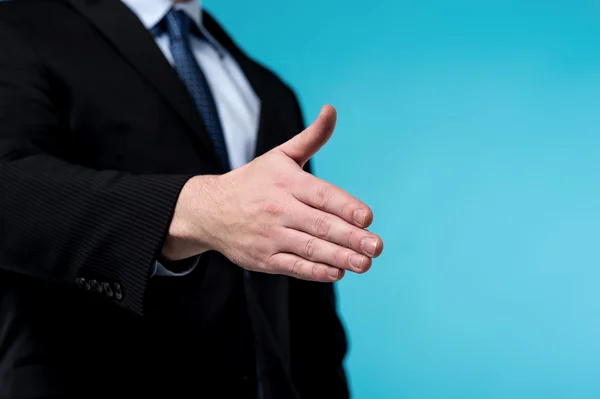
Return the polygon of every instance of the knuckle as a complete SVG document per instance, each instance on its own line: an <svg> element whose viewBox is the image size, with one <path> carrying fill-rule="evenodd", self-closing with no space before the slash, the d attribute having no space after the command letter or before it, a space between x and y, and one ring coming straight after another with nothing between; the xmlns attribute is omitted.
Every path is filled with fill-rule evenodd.
<svg viewBox="0 0 600 399"><path fill-rule="evenodd" d="M317 264L313 264L311 268L311 275L312 279L317 280L319 277L319 267Z"/></svg>
<svg viewBox="0 0 600 399"><path fill-rule="evenodd" d="M304 263L304 262L302 259L298 258L293 262L291 270L291 274L296 277L301 277L302 275L302 267Z"/></svg>
<svg viewBox="0 0 600 399"><path fill-rule="evenodd" d="M339 247L338 247L333 251L332 258L332 265L339 265L344 263L343 260L343 259L349 257L347 256L344 257L344 251Z"/></svg>
<svg viewBox="0 0 600 399"><path fill-rule="evenodd" d="M282 172L278 172L275 177L274 184L276 187L281 189L286 190L292 186L293 182L292 178L287 174L289 173Z"/></svg>
<svg viewBox="0 0 600 399"><path fill-rule="evenodd" d="M325 186L322 186L317 188L315 192L315 202L317 206L323 209L326 208L328 203L330 199L331 193L329 189Z"/></svg>
<svg viewBox="0 0 600 399"><path fill-rule="evenodd" d="M348 232L346 242L346 246L349 248L353 248L353 244L355 235L355 233L351 228Z"/></svg>
<svg viewBox="0 0 600 399"><path fill-rule="evenodd" d="M304 246L304 251L303 251L306 258L312 258L314 254L316 242L316 238L311 238L306 241L306 242Z"/></svg>
<svg viewBox="0 0 600 399"><path fill-rule="evenodd" d="M273 236L273 232L272 227L268 224L262 224L259 229L259 235L265 238L270 238Z"/></svg>
<svg viewBox="0 0 600 399"><path fill-rule="evenodd" d="M315 220L315 229L316 235L322 238L327 237L331 229L331 220L325 216L318 216Z"/></svg>
<svg viewBox="0 0 600 399"><path fill-rule="evenodd" d="M278 201L274 200L266 200L262 202L261 207L262 211L267 214L274 216L279 216L283 214L285 208L283 204Z"/></svg>
<svg viewBox="0 0 600 399"><path fill-rule="evenodd" d="M350 204L350 200L347 198L346 197L343 201L340 211L340 215L344 215L346 210Z"/></svg>

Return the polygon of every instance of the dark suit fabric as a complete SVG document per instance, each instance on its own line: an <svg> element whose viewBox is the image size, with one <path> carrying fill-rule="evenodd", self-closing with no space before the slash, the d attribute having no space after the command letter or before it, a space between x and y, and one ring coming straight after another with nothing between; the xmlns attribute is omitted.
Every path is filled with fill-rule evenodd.
<svg viewBox="0 0 600 399"><path fill-rule="evenodd" d="M222 174L200 117L184 87L140 21L118 0L16 0L0 3L0 399L161 397L166 398L254 398L257 372L261 375L266 398L344 398L349 395L342 363L346 352L346 336L337 314L334 285L301 281L282 276L253 273L245 279L242 270L217 252L203 254L199 266L189 275L181 278L149 277L151 264L160 252L181 188L192 175ZM262 102L257 157L301 131L305 127L298 102L292 90L270 71L250 58L236 45L209 14L204 15L205 26L236 58Z"/></svg>

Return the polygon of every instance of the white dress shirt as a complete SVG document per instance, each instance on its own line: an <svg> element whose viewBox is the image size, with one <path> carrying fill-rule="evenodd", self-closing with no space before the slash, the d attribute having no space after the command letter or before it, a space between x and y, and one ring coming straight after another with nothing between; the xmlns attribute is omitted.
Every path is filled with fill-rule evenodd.
<svg viewBox="0 0 600 399"><path fill-rule="evenodd" d="M252 160L255 150L260 111L260 101L236 61L210 34L202 25L202 10L200 1L196 0L174 3L170 0L122 0L138 17L149 31L161 21L172 7L183 10L199 28L206 40L191 36L191 48L201 68L205 75L215 100L217 110L222 126L230 164L233 169L240 167ZM169 37L165 33L154 40L169 62L173 65L173 59L169 46ZM195 266L181 273L173 273L157 262L152 275L177 276L188 274Z"/></svg>

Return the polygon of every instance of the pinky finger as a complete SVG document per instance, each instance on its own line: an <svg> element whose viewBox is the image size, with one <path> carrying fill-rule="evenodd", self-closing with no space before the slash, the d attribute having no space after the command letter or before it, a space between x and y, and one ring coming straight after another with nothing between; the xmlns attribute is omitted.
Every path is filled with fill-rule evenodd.
<svg viewBox="0 0 600 399"><path fill-rule="evenodd" d="M279 253L272 256L269 261L270 267L274 272L300 279L321 282L332 282L339 281L344 275L344 270L333 267L323 264L310 261L293 254L287 253Z"/></svg>

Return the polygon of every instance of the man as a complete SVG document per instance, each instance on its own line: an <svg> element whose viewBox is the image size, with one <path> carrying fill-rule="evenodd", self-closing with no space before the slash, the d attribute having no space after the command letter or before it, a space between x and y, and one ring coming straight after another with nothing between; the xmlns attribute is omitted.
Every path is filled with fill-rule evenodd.
<svg viewBox="0 0 600 399"><path fill-rule="evenodd" d="M337 314L333 284L347 272L364 273L383 249L381 238L366 230L374 218L369 207L340 189L311 175L310 159L329 138L335 126L335 110L327 105L313 124L305 129L295 93L271 72L248 57L198 3L161 0L16 0L0 3L0 399L120 397L207 398L343 398L349 396L343 365L347 339Z"/></svg>

